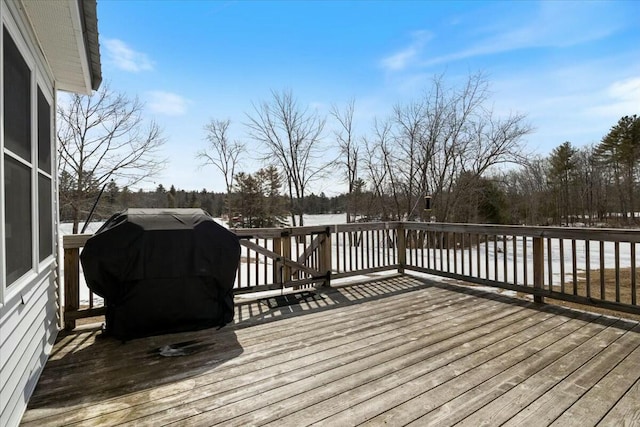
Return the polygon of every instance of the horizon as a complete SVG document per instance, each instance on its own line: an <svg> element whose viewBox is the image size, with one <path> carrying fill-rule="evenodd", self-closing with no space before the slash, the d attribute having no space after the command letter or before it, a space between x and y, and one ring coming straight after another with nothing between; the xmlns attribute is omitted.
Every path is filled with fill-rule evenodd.
<svg viewBox="0 0 640 427"><path fill-rule="evenodd" d="M526 148L544 157L566 140L576 147L596 144L622 116L639 113L640 99L640 2L385 2L172 2L116 2L98 1L98 16L104 80L113 91L140 98L146 104L145 115L159 123L167 140L162 155L170 160L162 175L134 189L150 190L160 184L182 190L224 192L223 176L211 165L199 170L196 152L206 148L204 126L210 119L231 120L231 137L245 141L251 153L261 151L247 136L243 126L254 105L271 99L270 92L290 89L299 103L327 116L332 103L342 109L351 98L355 100L354 124L360 137L370 132L372 120L390 115L393 105L413 100L428 87L433 75L445 74L445 84L452 86L476 71L487 74L492 94L489 105L501 116L514 112L525 114L535 131L523 139ZM324 191L329 197L344 191L339 181L329 181L309 189L317 194ZM263 165L248 161L241 170L251 174ZM329 125L325 130L327 142L332 137Z"/></svg>

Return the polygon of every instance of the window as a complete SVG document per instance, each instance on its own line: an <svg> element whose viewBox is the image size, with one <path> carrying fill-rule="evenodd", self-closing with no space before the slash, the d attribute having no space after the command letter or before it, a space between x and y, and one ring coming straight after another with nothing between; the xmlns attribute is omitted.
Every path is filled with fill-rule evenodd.
<svg viewBox="0 0 640 427"><path fill-rule="evenodd" d="M52 147L53 119L53 86L47 72L39 68L40 63L32 54L38 50L30 50L28 40L23 39L13 22L3 14L0 21L2 41L0 45L1 64L0 85L2 95L0 109L4 126L0 138L0 195L0 211L5 217L0 232L0 275L5 274L0 279L0 303L4 302L5 289L19 290L15 283L27 284L34 273L42 268L49 269L55 248L55 222L53 190L56 181L55 172L55 153Z"/></svg>
<svg viewBox="0 0 640 427"><path fill-rule="evenodd" d="M51 168L51 107L45 96L40 88L38 88L37 108L38 120L38 210L39 236L39 260L42 261L53 253L53 230L52 199L51 195L52 191Z"/></svg>
<svg viewBox="0 0 640 427"><path fill-rule="evenodd" d="M38 186L39 198L38 202L39 218L39 260L42 261L53 254L53 231L52 208L51 185L51 178L48 177L40 173L38 176Z"/></svg>
<svg viewBox="0 0 640 427"><path fill-rule="evenodd" d="M32 227L31 193L32 189L31 168L31 72L6 28L3 28L3 65L4 79L3 83L4 103L3 107L4 127L4 143L5 149L4 164L5 224L5 244L7 285L11 285L16 280L32 268L32 250L33 246Z"/></svg>
<svg viewBox="0 0 640 427"><path fill-rule="evenodd" d="M32 268L32 247L31 214L31 169L22 163L6 155L4 161L5 181L5 236L7 285L10 285Z"/></svg>
<svg viewBox="0 0 640 427"><path fill-rule="evenodd" d="M5 27L3 31L4 43L3 61L4 81L3 87L4 99L4 138L5 148L29 162L31 158L31 96L30 92L31 80L31 72L16 45Z"/></svg>
<svg viewBox="0 0 640 427"><path fill-rule="evenodd" d="M40 88L38 88L38 140L38 168L51 175L51 107L45 96Z"/></svg>

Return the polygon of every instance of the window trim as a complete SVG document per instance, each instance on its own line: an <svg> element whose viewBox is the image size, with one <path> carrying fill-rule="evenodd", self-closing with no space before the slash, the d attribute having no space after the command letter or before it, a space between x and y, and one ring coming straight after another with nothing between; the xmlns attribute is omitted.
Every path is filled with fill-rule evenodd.
<svg viewBox="0 0 640 427"><path fill-rule="evenodd" d="M41 169L39 163L39 140L38 136L39 128L39 122L35 127L36 134L35 136L36 152L34 160L35 180L35 190L33 191L37 205L33 205L36 212L34 224L37 233L35 249L36 253L35 259L37 266L37 272L44 271L55 257L57 247L56 240L58 236L56 229L57 220L58 220L55 210L57 206L55 199L56 194L54 188L56 184L57 160L55 133L55 99L52 95L49 88L43 80L40 74L37 74L35 79L36 91L35 96L37 105L38 101L38 91L42 92L45 99L49 106L49 144L51 152L50 157L50 167L51 173ZM52 224L52 242L51 253L41 261L40 258L40 249L41 243L40 239L39 204L39 197L40 193L39 182L39 175L42 175L50 179L51 185L49 189L51 204L51 209L50 216ZM36 121L39 121L39 116L38 105L35 106L36 116Z"/></svg>
<svg viewBox="0 0 640 427"><path fill-rule="evenodd" d="M4 115L3 111L4 105L4 91L0 91L0 180L0 213L0 223L3 227L0 227L0 305L1 308L5 302L5 290L6 266L4 245L5 239L5 225L4 180ZM0 2L0 34L4 34L5 23L6 7L4 2ZM0 57L2 57L4 50L4 36L0 36ZM4 81L4 67L0 65L0 86Z"/></svg>

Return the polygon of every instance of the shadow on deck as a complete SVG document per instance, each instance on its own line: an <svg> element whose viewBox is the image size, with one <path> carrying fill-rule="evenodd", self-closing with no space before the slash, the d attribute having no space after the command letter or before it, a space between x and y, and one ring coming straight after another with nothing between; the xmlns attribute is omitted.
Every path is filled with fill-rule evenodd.
<svg viewBox="0 0 640 427"><path fill-rule="evenodd" d="M124 344L109 338L101 339L96 328L80 329L59 338L24 417L23 425L68 425L73 423L95 425L261 425L270 423L288 425L428 424L459 425L497 424L572 425L618 424L640 422L640 326L635 322L548 305L541 305L491 292L405 275L377 279L353 285L239 303L234 324L223 328L137 339ZM168 345L187 354L168 358L159 352Z"/></svg>

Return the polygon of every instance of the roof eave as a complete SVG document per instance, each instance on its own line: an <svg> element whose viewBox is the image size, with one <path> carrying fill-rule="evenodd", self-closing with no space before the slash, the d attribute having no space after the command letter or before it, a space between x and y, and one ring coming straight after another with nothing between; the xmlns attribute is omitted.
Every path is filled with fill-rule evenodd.
<svg viewBox="0 0 640 427"><path fill-rule="evenodd" d="M91 88L97 91L102 81L102 77L100 55L99 44L97 12L97 4L96 0L78 0L79 8L81 12L82 22L82 29L86 54L91 77L90 78Z"/></svg>
<svg viewBox="0 0 640 427"><path fill-rule="evenodd" d="M102 79L97 19L97 7L96 0L70 0L46 1L22 0L21 3L33 30L34 35L48 65L57 89L77 93L90 94L99 87Z"/></svg>

